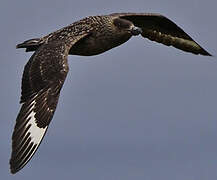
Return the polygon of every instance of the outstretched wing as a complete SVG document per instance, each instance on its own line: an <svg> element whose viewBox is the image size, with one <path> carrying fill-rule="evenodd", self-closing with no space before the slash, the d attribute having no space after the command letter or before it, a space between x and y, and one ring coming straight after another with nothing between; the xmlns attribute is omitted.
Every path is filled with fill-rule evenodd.
<svg viewBox="0 0 217 180"><path fill-rule="evenodd" d="M39 49L34 53L25 67L22 80L22 90L21 103L23 103L20 111L16 119L16 123L12 137L12 152L10 162L11 173L15 173L24 167L34 154L39 146L47 130L49 124L54 114L57 105L60 92L68 72L68 65L67 58L69 50L74 44L86 35L87 34L76 36L73 40L68 43L57 41L50 42L39 47Z"/></svg>
<svg viewBox="0 0 217 180"><path fill-rule="evenodd" d="M196 54L200 54L210 56L212 55L210 54L205 50L186 33L179 27L173 22L167 18L159 14L145 13L117 13L111 15L115 16L119 16L118 17L126 19L134 23L135 26L141 27L143 31L142 36L151 40L154 41L161 43L168 46L172 45L173 46L184 51L189 52Z"/></svg>

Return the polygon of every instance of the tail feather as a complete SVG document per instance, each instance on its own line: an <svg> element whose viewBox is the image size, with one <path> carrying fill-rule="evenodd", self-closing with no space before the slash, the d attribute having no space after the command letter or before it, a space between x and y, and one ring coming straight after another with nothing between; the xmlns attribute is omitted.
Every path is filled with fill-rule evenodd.
<svg viewBox="0 0 217 180"><path fill-rule="evenodd" d="M34 38L36 39L32 39L25 41L24 42L17 45L16 48L26 48L26 52L31 51L36 51L34 50L38 49L38 48L42 43L43 45L43 41L39 38Z"/></svg>

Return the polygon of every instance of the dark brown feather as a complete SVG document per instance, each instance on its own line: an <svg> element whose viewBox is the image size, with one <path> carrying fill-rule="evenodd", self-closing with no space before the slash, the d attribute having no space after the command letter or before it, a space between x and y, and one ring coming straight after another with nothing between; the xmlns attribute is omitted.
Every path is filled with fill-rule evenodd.
<svg viewBox="0 0 217 180"><path fill-rule="evenodd" d="M210 56L212 55L205 50L177 25L169 19L159 14L145 13L117 13L111 15L115 16L119 16L118 17L126 19L133 22L135 26L141 27L143 31L142 36L156 42L161 43L168 46L172 45L173 46L184 51L189 52L196 54L200 54Z"/></svg>
<svg viewBox="0 0 217 180"><path fill-rule="evenodd" d="M34 53L25 67L22 80L22 94L21 101L23 104L19 113L16 120L16 123L12 137L12 152L10 162L11 173L15 173L24 167L34 154L39 146L46 132L50 122L54 114L58 102L60 91L62 87L68 72L68 65L67 58L69 50L73 44L86 35L87 34L82 35L74 38L74 41L66 42L50 42L46 44L41 45L35 53Z"/></svg>

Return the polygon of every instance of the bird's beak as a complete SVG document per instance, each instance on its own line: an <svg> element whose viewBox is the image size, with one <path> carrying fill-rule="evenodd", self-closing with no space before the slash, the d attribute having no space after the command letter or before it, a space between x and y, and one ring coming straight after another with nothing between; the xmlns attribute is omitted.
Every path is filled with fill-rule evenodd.
<svg viewBox="0 0 217 180"><path fill-rule="evenodd" d="M130 31L132 35L136 36L137 35L141 34L142 33L142 29L138 27L134 26L133 26Z"/></svg>

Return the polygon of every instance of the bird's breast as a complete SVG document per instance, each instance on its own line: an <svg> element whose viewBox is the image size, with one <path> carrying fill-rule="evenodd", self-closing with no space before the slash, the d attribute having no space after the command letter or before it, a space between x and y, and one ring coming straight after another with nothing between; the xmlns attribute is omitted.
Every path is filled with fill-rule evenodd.
<svg viewBox="0 0 217 180"><path fill-rule="evenodd" d="M102 34L92 34L77 42L70 50L69 54L76 55L86 56L90 56L100 54L104 52L120 45L130 39L131 35L125 35L119 36L115 34L110 33L112 34L100 33Z"/></svg>

